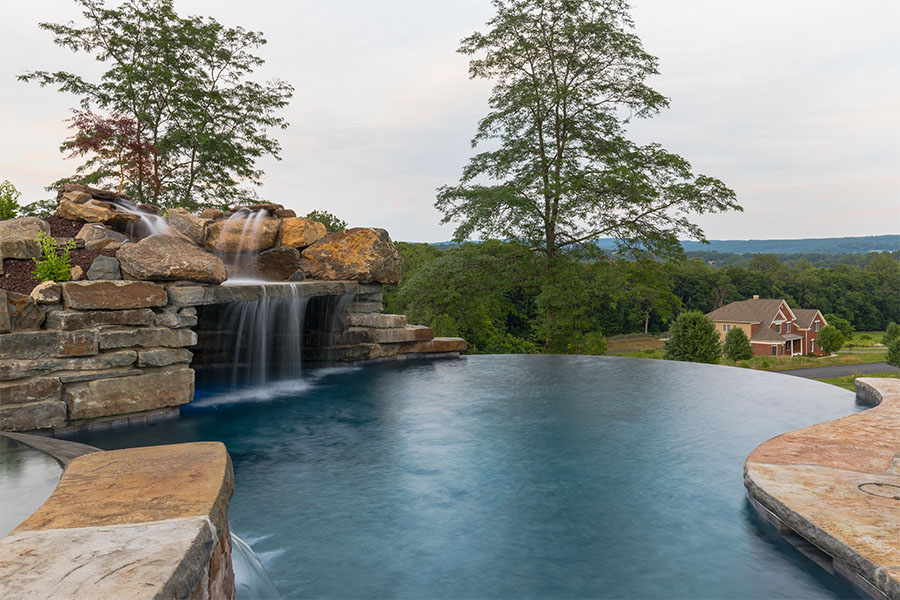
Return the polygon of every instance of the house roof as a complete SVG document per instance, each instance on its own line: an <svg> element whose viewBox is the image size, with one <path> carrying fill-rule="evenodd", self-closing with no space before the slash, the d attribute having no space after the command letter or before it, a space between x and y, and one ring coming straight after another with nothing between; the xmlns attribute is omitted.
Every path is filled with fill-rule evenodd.
<svg viewBox="0 0 900 600"><path fill-rule="evenodd" d="M817 309L794 309L793 311L796 317L796 326L803 329L809 329L811 326L814 319L821 312ZM822 318L824 322L824 317L822 317Z"/></svg>
<svg viewBox="0 0 900 600"><path fill-rule="evenodd" d="M767 326L765 327L760 327L750 340L752 342L774 342L781 343L785 341L785 339L782 335L777 333L772 329Z"/></svg>
<svg viewBox="0 0 900 600"><path fill-rule="evenodd" d="M758 323L767 328L777 315L780 308L786 302L782 299L751 299L742 301L733 302L707 314L708 317L714 321L738 322L747 323Z"/></svg>

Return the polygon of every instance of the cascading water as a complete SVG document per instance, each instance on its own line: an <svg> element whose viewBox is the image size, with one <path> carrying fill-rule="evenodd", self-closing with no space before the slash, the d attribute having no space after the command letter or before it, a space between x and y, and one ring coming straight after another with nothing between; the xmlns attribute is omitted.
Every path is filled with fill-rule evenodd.
<svg viewBox="0 0 900 600"><path fill-rule="evenodd" d="M164 217L141 209L138 205L131 201L120 197L115 200L115 204L118 209L127 213L136 215L141 219L136 223L130 224L126 229L126 233L131 239L136 241L152 235L173 235L173 231Z"/></svg>
<svg viewBox="0 0 900 600"><path fill-rule="evenodd" d="M232 389L250 386L263 386L274 381L298 379L301 375L304 318L309 298L302 297L297 285L285 284L279 287L279 297L269 297L256 301L236 302L228 305L223 316L222 330L234 332L234 344L231 381Z"/></svg>
<svg viewBox="0 0 900 600"><path fill-rule="evenodd" d="M272 578L266 570L261 561L249 545L232 532L231 536L232 548L232 564L235 577L235 600L276 600L282 598Z"/></svg>
<svg viewBox="0 0 900 600"><path fill-rule="evenodd" d="M236 237L238 241L236 245L230 243L220 249L217 253L223 261L229 274L229 280L231 284L249 281L260 281L256 272L256 260L259 252L256 244L263 222L269 215L268 210L257 210L241 209L229 216L224 225L220 236L225 240L232 240Z"/></svg>

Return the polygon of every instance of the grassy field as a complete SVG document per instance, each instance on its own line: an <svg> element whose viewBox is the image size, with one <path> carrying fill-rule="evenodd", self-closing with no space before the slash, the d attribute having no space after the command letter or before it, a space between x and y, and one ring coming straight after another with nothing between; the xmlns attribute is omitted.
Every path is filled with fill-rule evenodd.
<svg viewBox="0 0 900 600"><path fill-rule="evenodd" d="M607 338L607 354L612 355L623 356L649 351L661 350L663 343L660 339L652 336L641 334L631 334L627 335L620 335Z"/></svg>
<svg viewBox="0 0 900 600"><path fill-rule="evenodd" d="M894 371L887 372L883 372L860 375L861 374L856 374L840 377L817 379L820 381L853 391L855 389L854 384L857 377L864 377L868 378L872 377L877 378L881 377L894 378L900 378L900 372Z"/></svg>
<svg viewBox="0 0 900 600"><path fill-rule="evenodd" d="M844 354L827 358L802 356L786 357L757 356L749 360L741 361L736 365L727 359L721 357L718 364L771 371L776 371L826 366L863 364L886 361L886 351L883 347L881 349L873 348L860 353ZM607 355L616 356L659 359L663 359L662 341L656 337L639 334L616 336L607 339ZM879 334L884 332L858 332L860 333Z"/></svg>
<svg viewBox="0 0 900 600"><path fill-rule="evenodd" d="M885 332L883 331L859 331L854 333L851 339L844 343L842 350L847 350L873 348L884 348L881 344L882 338Z"/></svg>

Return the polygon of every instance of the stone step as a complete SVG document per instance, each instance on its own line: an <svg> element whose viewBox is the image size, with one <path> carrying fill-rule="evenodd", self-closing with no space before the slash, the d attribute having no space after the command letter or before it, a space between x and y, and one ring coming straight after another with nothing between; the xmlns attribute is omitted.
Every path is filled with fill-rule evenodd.
<svg viewBox="0 0 900 600"><path fill-rule="evenodd" d="M461 352L467 350L467 343L463 338L443 337L438 337L425 341L408 342L399 344L398 354L423 353L434 353Z"/></svg>
<svg viewBox="0 0 900 600"><path fill-rule="evenodd" d="M381 313L383 310L383 303L379 302L350 302L345 309L347 312L364 313Z"/></svg>
<svg viewBox="0 0 900 600"><path fill-rule="evenodd" d="M412 325L408 325L403 327L382 329L376 328L352 327L345 331L340 338L340 345L367 343L375 343L388 344L417 341L427 341L434 338L434 334L430 327Z"/></svg>
<svg viewBox="0 0 900 600"><path fill-rule="evenodd" d="M395 328L407 326L407 321L406 316L402 315L375 313L357 313L347 312L342 315L342 321L346 327L389 328Z"/></svg>

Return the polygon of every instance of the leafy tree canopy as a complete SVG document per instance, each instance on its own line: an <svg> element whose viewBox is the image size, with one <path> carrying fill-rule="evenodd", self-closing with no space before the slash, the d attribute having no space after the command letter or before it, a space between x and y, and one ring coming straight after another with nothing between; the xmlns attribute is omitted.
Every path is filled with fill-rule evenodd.
<svg viewBox="0 0 900 600"><path fill-rule="evenodd" d="M680 314L673 323L669 333L669 338L664 345L664 357L669 360L674 360L715 364L721 352L721 344L718 333L713 322L702 313L698 311L688 311Z"/></svg>
<svg viewBox="0 0 900 600"><path fill-rule="evenodd" d="M322 223L326 227L326 231L330 233L341 231L347 228L347 222L337 217L328 211L322 210L313 210L305 216L305 218Z"/></svg>
<svg viewBox="0 0 900 600"><path fill-rule="evenodd" d="M846 340L840 331L832 325L828 325L819 331L816 339L817 343L826 354L830 354L841 348Z"/></svg>
<svg viewBox="0 0 900 600"><path fill-rule="evenodd" d="M76 171L74 176L55 183L72 181L96 185L121 181L125 157L114 148L140 149L138 161L149 160L147 167L132 169L135 176L124 183L124 191L138 201L193 209L212 206L224 206L252 194L243 185L258 184L263 173L255 164L263 156L278 156L281 145L267 134L271 128L285 128L287 124L277 111L287 105L294 89L279 79L261 84L247 78L264 61L252 51L266 43L261 33L223 26L211 17L182 17L176 13L173 0L129 0L111 9L101 0L74 0L82 9L84 24L40 23L40 27L52 33L56 44L73 51L91 54L107 68L97 81L66 71L33 71L19 77L78 96L82 112L76 112L76 119L95 108L103 118L125 125L117 130L128 139L103 137L95 157ZM76 150L80 141L93 138L91 130L77 132L62 148Z"/></svg>
<svg viewBox="0 0 900 600"><path fill-rule="evenodd" d="M648 86L646 80L657 73L657 59L645 51L635 33L626 0L493 0L497 12L486 33L477 32L462 40L459 52L473 57L469 66L470 77L491 79L495 84L490 100L490 113L480 121L472 147L486 142L491 149L476 154L464 169L459 185L439 187L436 207L444 213L443 223L459 223L454 236L458 242L478 233L484 238L518 239L552 257L566 246L589 243L601 237L617 237L621 250L680 256L679 235L706 241L702 231L686 214L741 210L733 191L715 178L693 174L688 161L656 144L640 146L627 139L624 125L633 117L650 117L669 104L666 98Z"/></svg>
<svg viewBox="0 0 900 600"><path fill-rule="evenodd" d="M16 218L19 208L18 199L21 194L10 181L6 180L0 182L0 220L7 220Z"/></svg>

